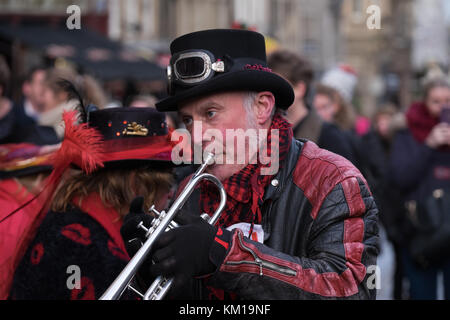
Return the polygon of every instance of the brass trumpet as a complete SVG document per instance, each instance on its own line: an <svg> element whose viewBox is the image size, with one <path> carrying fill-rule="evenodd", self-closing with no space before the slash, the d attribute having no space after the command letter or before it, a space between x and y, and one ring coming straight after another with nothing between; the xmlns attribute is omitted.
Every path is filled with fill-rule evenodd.
<svg viewBox="0 0 450 320"><path fill-rule="evenodd" d="M222 184L217 177L207 173L203 173L207 166L213 163L214 158L214 154L209 153L204 162L193 175L183 190L166 213L165 211L159 212L154 209L153 205L151 209L156 215L149 229L145 228L142 223L138 226L146 231L146 240L141 247L132 258L113 282L100 298L100 300L115 300L119 299L127 288L135 292L145 300L162 300L170 288L173 279L160 276L156 279L144 294L140 292L130 285L139 268L147 257L155 241L161 234L169 229L177 227L177 224L173 220L193 191L195 187L201 180L205 179L215 184L218 188L220 192L220 202L218 208L210 218L208 214L202 214L201 217L207 221L210 225L214 225L219 218L226 203L226 193Z"/></svg>

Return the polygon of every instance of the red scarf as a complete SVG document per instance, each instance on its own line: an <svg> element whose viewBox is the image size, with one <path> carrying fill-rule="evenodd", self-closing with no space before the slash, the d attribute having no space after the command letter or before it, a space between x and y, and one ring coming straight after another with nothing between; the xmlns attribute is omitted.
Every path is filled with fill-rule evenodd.
<svg viewBox="0 0 450 320"><path fill-rule="evenodd" d="M252 223L250 234L252 233L253 224L260 224L262 220L261 208L265 189L270 182L274 175L262 175L260 170L264 167L270 167L271 164L261 164L258 156L258 163L254 164L250 164L226 180L222 182L228 196L226 205L217 225L227 227L240 222ZM271 153L272 129L279 129L279 164L280 170L282 164L288 153L292 139L293 134L291 125L278 114L274 116L268 135L267 142L267 156L270 157ZM212 215L219 203L219 194L216 188L212 187L211 182L205 181L201 186L200 207L202 211Z"/></svg>
<svg viewBox="0 0 450 320"><path fill-rule="evenodd" d="M420 102L411 105L406 114L407 123L410 130L415 140L423 144L424 144L426 139L432 130L434 126L440 123L440 119L431 115L428 110L426 104ZM446 145L443 145L438 148L439 151L450 152L450 147Z"/></svg>
<svg viewBox="0 0 450 320"><path fill-rule="evenodd" d="M424 143L426 139L435 125L439 124L439 119L432 116L429 112L425 103L419 102L411 105L406 114L407 123L410 130L414 138L420 143Z"/></svg>

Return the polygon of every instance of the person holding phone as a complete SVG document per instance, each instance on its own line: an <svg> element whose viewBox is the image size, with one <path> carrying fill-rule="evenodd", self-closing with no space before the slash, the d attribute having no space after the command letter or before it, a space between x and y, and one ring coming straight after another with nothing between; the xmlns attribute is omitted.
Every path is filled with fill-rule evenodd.
<svg viewBox="0 0 450 320"><path fill-rule="evenodd" d="M410 299L437 299L437 275L439 271L443 271L444 277L445 297L450 300L450 247L447 240L434 257L439 262L420 259L416 254L418 249L423 246L432 246L435 232L430 233L429 238L421 238L421 241L417 241L420 230L409 217L431 211L423 204L434 197L438 189L443 199L450 197L450 119L448 106L450 106L450 85L447 79L440 79L429 80L424 89L424 98L422 102L415 103L406 111L406 118L407 128L397 132L393 142L390 167L390 175L392 182L402 190L405 204L416 204L408 210L409 215L405 216L404 226L410 226L404 229L404 246L402 254L403 271L410 283Z"/></svg>

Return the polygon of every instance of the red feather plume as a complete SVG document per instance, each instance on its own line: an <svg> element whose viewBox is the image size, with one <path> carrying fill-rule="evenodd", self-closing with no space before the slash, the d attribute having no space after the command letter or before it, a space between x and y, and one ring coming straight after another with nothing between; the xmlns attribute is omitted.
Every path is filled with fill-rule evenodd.
<svg viewBox="0 0 450 320"><path fill-rule="evenodd" d="M27 248L27 246L34 236L41 222L50 206L50 201L59 183L61 177L68 167L73 163L79 166L82 170L88 174L100 167L104 166L103 161L102 144L103 140L101 134L93 128L89 128L86 123L76 124L77 118L76 111L63 112L63 118L65 125L65 136L60 148L53 158L53 169L52 173L47 180L43 189L31 199L0 220L0 223L37 199L41 199L38 210L39 210L22 243L18 249L18 257L21 257Z"/></svg>
<svg viewBox="0 0 450 320"><path fill-rule="evenodd" d="M87 123L76 124L77 119L75 111L65 111L62 116L65 126L64 138L61 147L55 156L53 165L56 170L64 170L72 163L78 165L84 172L88 174L97 169L104 166L103 163L102 145L103 139L101 134L96 129L88 127Z"/></svg>

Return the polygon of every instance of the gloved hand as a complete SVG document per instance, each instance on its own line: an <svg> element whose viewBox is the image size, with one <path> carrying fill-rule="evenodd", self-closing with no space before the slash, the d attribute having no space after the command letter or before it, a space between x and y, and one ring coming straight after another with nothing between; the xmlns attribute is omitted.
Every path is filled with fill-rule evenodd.
<svg viewBox="0 0 450 320"><path fill-rule="evenodd" d="M231 239L231 231L211 226L199 216L186 213L177 215L176 222L182 226L163 233L155 242L149 256L140 269L139 276L150 284L156 276L162 275L168 277L175 276L174 282L169 294L173 298L178 298L186 289L180 290L194 276L200 276L212 273L220 266L226 254L228 247L228 243ZM137 227L142 220L148 229L153 218L144 212L142 208L144 198L140 197L133 200L130 206L130 211L125 218L121 231L129 255L133 256L145 240L145 231Z"/></svg>
<svg viewBox="0 0 450 320"><path fill-rule="evenodd" d="M131 202L129 213L125 217L120 231L125 244L125 246L130 257L133 257L135 253L139 250L142 244L146 239L145 235L146 233L142 228L138 228L139 223L142 222L146 228L149 228L153 219L150 215L145 213L143 209L143 205L144 201L143 197L137 197Z"/></svg>
<svg viewBox="0 0 450 320"><path fill-rule="evenodd" d="M143 222L143 224L146 228L150 227L153 217L145 213L143 209L144 200L143 197L136 197L130 205L129 213L125 217L120 231L127 251L130 257L133 257L140 248L147 238L145 236L146 232L143 228L138 228L139 223ZM147 288L154 280L154 278L149 271L151 263L151 259L146 259L143 263L135 277L135 286L142 288Z"/></svg>
<svg viewBox="0 0 450 320"><path fill-rule="evenodd" d="M210 225L199 216L188 215L178 219L179 224L188 223L164 233L154 242L152 259L155 263L149 268L152 275L193 277L206 275L214 272L221 263L225 257L226 247L217 246L215 241L218 228ZM219 228L221 235L224 232Z"/></svg>
<svg viewBox="0 0 450 320"><path fill-rule="evenodd" d="M217 268L210 259L210 250L216 234L217 229L209 224L199 216L193 219L189 218L192 222L164 233L154 242L152 259L155 263L149 268L152 275L172 276L182 274L188 276L199 276L211 273Z"/></svg>

